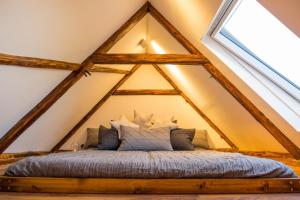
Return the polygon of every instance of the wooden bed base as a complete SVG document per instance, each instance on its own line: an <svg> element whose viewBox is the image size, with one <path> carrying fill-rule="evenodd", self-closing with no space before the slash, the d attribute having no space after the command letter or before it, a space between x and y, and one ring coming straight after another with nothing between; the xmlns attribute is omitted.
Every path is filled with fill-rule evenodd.
<svg viewBox="0 0 300 200"><path fill-rule="evenodd" d="M146 194L188 194L195 193L214 194L247 193L300 193L300 178L278 178L240 179L117 179L95 178L53 178L31 177L14 177L0 176L0 192L19 192L42 193L86 193L129 194L143 193Z"/></svg>

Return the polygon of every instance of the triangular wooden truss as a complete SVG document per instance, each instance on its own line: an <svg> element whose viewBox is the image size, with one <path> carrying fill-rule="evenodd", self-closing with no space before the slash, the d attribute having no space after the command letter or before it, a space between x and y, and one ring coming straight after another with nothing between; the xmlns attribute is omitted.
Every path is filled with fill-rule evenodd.
<svg viewBox="0 0 300 200"><path fill-rule="evenodd" d="M64 138L55 145L51 151L54 152L60 149L63 144L67 142L67 140L71 138L76 132L95 112L108 100L110 96L115 95L181 95L190 106L216 131L232 148L237 149L237 148L234 144L216 125L196 106L180 89L169 77L157 64L153 64L153 66L159 73L173 88L173 90L148 90L150 89L144 90L119 90L120 87L135 73L138 68L140 68L141 64L136 64L130 71L128 74L124 75L122 79L113 86L111 90L107 92L87 114L70 130Z"/></svg>
<svg viewBox="0 0 300 200"><path fill-rule="evenodd" d="M92 71L95 71L95 64L137 64L130 72L118 72L126 74L84 117L52 150L55 151L96 111L117 89L120 85L130 77L139 66L138 64L153 64L155 68L195 110L212 126L231 147L237 148L212 121L185 95L165 73L161 70L157 64L182 64L201 65L247 110L260 124L266 128L279 143L297 159L300 159L300 149L274 124L243 94L195 47L168 21L148 2L147 2L124 24L110 37L93 53L80 64L36 58L23 57L0 54L0 64L19 65L29 67L45 67L59 69L69 69L74 70L40 102L20 120L0 139L0 154L11 144L30 126L45 112L71 87L84 75L88 74ZM163 55L147 54L106 54L111 48L115 44L135 26L147 13L151 14L191 55L187 55L167 54ZM103 69L103 71L109 72L112 69Z"/></svg>

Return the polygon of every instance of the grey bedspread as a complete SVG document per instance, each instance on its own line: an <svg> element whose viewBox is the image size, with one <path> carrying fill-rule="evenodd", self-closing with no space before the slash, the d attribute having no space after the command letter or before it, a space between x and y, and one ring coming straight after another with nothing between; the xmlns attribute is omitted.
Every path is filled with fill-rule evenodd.
<svg viewBox="0 0 300 200"><path fill-rule="evenodd" d="M29 157L19 161L9 167L4 175L11 176L57 177L91 177L114 178L244 178L267 177L297 177L291 169L282 163L269 159L247 156L237 153L227 153L207 150L185 151L152 151L148 152L138 151L110 151L88 150L84 150L76 152L69 152L50 154L45 156Z"/></svg>

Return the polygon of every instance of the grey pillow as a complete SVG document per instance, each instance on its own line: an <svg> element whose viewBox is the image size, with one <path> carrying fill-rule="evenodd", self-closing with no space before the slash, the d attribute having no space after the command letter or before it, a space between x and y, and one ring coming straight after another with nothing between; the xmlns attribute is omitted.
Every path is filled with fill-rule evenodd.
<svg viewBox="0 0 300 200"><path fill-rule="evenodd" d="M99 143L97 146L98 149L101 150L117 150L119 146L120 142L119 140L118 133L117 129L113 128L111 128L109 129L103 126L100 126L99 131L99 135L98 133L99 140L98 138Z"/></svg>
<svg viewBox="0 0 300 200"><path fill-rule="evenodd" d="M84 146L85 150L87 148L93 148L97 147L98 143L99 143L98 138L99 128L87 128L87 138L85 143Z"/></svg>
<svg viewBox="0 0 300 200"><path fill-rule="evenodd" d="M192 143L193 139L195 135L195 129L175 129L171 131L171 143L174 150L194 150L194 146Z"/></svg>
<svg viewBox="0 0 300 200"><path fill-rule="evenodd" d="M208 135L206 130L196 130L195 136L193 140L193 142L192 142L195 147L201 147L199 148L209 149L208 136Z"/></svg>
<svg viewBox="0 0 300 200"><path fill-rule="evenodd" d="M136 128L124 126L121 125L121 142L120 146L118 150L121 151L132 151L134 150L149 151L164 150L171 151L173 150L170 139L170 129L167 127L155 128L151 129L141 128Z"/></svg>

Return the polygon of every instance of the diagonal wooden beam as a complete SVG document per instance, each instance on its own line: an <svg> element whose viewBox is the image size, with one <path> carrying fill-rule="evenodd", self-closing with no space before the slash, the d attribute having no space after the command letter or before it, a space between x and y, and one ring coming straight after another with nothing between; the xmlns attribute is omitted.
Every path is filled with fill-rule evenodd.
<svg viewBox="0 0 300 200"><path fill-rule="evenodd" d="M7 65L13 65L26 67L39 68L68 70L76 70L79 68L80 64L54 60L37 58L21 56L12 55L0 53L0 64Z"/></svg>
<svg viewBox="0 0 300 200"><path fill-rule="evenodd" d="M219 129L217 125L215 125L203 111L196 106L190 98L186 95L184 93L169 76L157 65L155 64L153 64L154 68L159 72L164 79L172 85L172 86L183 98L201 117L219 134L221 138L225 140L229 145L231 147L234 149L238 149L238 148L223 132Z"/></svg>
<svg viewBox="0 0 300 200"><path fill-rule="evenodd" d="M122 89L124 90L117 90L112 94L115 95L178 95L180 94L176 91L178 90L170 89L141 89L135 90L129 89L131 90L126 90Z"/></svg>
<svg viewBox="0 0 300 200"><path fill-rule="evenodd" d="M282 146L296 159L300 159L300 150L276 125L262 112L229 80L210 62L202 66L222 85L222 86L254 117ZM184 46L187 51L193 54L197 55L201 55L203 56L201 52L191 43L164 17L150 4L149 7L149 12L176 40Z"/></svg>
<svg viewBox="0 0 300 200"><path fill-rule="evenodd" d="M102 64L170 64L191 65L199 65L207 63L209 63L209 61L201 55L192 55L172 54L97 54L91 58L93 63Z"/></svg>
<svg viewBox="0 0 300 200"><path fill-rule="evenodd" d="M55 152L58 151L61 146L76 133L76 132L92 115L99 109L118 88L130 77L131 77L134 72L141 66L139 65L135 65L130 71L128 74L124 75L122 79L115 84L112 89L105 94L92 108L74 127L69 131L65 137L61 140L52 148L51 152Z"/></svg>
<svg viewBox="0 0 300 200"><path fill-rule="evenodd" d="M149 7L149 2L147 2L126 22L110 37L93 53L82 62L78 70L74 71L69 75L33 108L12 127L0 140L0 154L11 144L30 126L44 113L62 96L67 92L69 88L75 84L93 64L91 61L91 57L97 53L104 53L106 52L125 35L146 15Z"/></svg>
<svg viewBox="0 0 300 200"><path fill-rule="evenodd" d="M199 52L197 48L187 39L166 19L159 11L150 4L148 9L151 16L154 18L178 41L186 50L192 54L199 55Z"/></svg>

